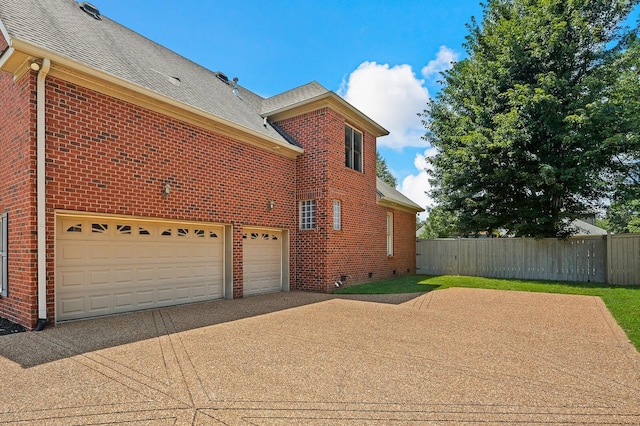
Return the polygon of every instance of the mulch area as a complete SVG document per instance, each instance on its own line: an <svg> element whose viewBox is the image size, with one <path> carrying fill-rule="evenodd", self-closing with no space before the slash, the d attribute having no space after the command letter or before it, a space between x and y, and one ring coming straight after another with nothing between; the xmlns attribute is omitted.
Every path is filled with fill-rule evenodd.
<svg viewBox="0 0 640 426"><path fill-rule="evenodd" d="M4 318L0 317L0 336L3 335L13 334L23 332L27 330L24 326L17 324Z"/></svg>

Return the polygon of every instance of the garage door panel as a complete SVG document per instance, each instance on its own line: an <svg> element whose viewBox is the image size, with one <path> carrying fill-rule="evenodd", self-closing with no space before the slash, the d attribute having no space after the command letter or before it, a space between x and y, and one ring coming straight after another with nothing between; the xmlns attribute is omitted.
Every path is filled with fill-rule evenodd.
<svg viewBox="0 0 640 426"><path fill-rule="evenodd" d="M124 293L116 293L114 296L114 307L117 309L128 308L133 308L135 304L135 297L133 292L128 292Z"/></svg>
<svg viewBox="0 0 640 426"><path fill-rule="evenodd" d="M66 247L58 253L62 260L71 261L84 261L87 252L84 246L80 245L75 247Z"/></svg>
<svg viewBox="0 0 640 426"><path fill-rule="evenodd" d="M186 279L191 278L192 270L191 268L187 267L178 267L176 268L175 269L175 275L177 279Z"/></svg>
<svg viewBox="0 0 640 426"><path fill-rule="evenodd" d="M87 241L85 240L78 243L83 245L81 247L87 251L88 255L88 259L109 259L112 255L112 249L113 245L107 242L103 241ZM90 234L87 238L92 238L95 236Z"/></svg>
<svg viewBox="0 0 640 426"><path fill-rule="evenodd" d="M207 291L207 287L203 285L196 285L192 287L193 294L192 292L192 294L194 298L199 300L208 296Z"/></svg>
<svg viewBox="0 0 640 426"><path fill-rule="evenodd" d="M137 299L137 306L143 308L152 307L155 302L155 290L143 290L136 293Z"/></svg>
<svg viewBox="0 0 640 426"><path fill-rule="evenodd" d="M67 315L71 315L75 314L84 313L85 311L84 305L85 305L85 297L79 297L77 298L69 298L64 300L61 304L62 311Z"/></svg>
<svg viewBox="0 0 640 426"><path fill-rule="evenodd" d="M156 251L153 246L154 245L148 244L149 245L145 244L146 245L140 245L138 248L138 255L139 259L143 260L154 259L156 256Z"/></svg>
<svg viewBox="0 0 640 426"><path fill-rule="evenodd" d="M178 287L176 290L176 300L181 301L186 301L190 300L192 296L191 287L187 286L185 287Z"/></svg>
<svg viewBox="0 0 640 426"><path fill-rule="evenodd" d="M79 218L56 220L56 316L59 321L197 301L214 299L223 297L223 256L224 250L223 239L218 237L225 234L220 226L139 222L108 218L100 219L77 217Z"/></svg>
<svg viewBox="0 0 640 426"><path fill-rule="evenodd" d="M138 282L142 284L147 284L154 281L155 275L155 269L150 267L141 267L137 269L138 275Z"/></svg>
<svg viewBox="0 0 640 426"><path fill-rule="evenodd" d="M86 280L84 271L69 271L59 275L59 285L62 287L82 287Z"/></svg>
<svg viewBox="0 0 640 426"><path fill-rule="evenodd" d="M174 292L173 288L163 288L157 290L157 295L158 295L157 299L159 304L165 303L173 301L174 297Z"/></svg>
<svg viewBox="0 0 640 426"><path fill-rule="evenodd" d="M111 296L110 294L100 294L98 295L93 295L89 297L89 312L102 312L106 313L109 309Z"/></svg>
<svg viewBox="0 0 640 426"><path fill-rule="evenodd" d="M89 280L88 282L89 286L93 287L103 285L108 285L111 280L111 270L98 270L88 271L89 276Z"/></svg>
<svg viewBox="0 0 640 426"><path fill-rule="evenodd" d="M138 251L139 251L138 247L132 246L132 242L126 243L119 242L113 246L114 249L113 258L126 262L133 261L137 260L138 256Z"/></svg>

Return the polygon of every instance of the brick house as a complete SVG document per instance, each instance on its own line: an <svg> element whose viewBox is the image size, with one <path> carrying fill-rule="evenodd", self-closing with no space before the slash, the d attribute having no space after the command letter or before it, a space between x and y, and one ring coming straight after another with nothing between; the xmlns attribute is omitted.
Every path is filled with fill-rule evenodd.
<svg viewBox="0 0 640 426"><path fill-rule="evenodd" d="M0 11L0 244L2 254L0 315L31 328L61 321L206 300L289 290L331 291L334 287L415 272L415 214L423 209L376 177L376 138L389 133L336 94L314 82L266 99L237 84L222 73L209 71L101 15L93 5L69 0L1 0Z"/></svg>

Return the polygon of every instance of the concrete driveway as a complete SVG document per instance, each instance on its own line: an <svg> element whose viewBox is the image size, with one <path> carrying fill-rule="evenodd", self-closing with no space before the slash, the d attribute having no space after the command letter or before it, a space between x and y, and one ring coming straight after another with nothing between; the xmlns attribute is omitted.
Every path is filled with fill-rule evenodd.
<svg viewBox="0 0 640 426"><path fill-rule="evenodd" d="M126 315L63 324L44 330L0 337L0 424L254 425L309 424L313 425L408 424L640 424L640 357L599 298L456 288L421 295L369 297L367 301L318 294L293 292L155 310Z"/></svg>

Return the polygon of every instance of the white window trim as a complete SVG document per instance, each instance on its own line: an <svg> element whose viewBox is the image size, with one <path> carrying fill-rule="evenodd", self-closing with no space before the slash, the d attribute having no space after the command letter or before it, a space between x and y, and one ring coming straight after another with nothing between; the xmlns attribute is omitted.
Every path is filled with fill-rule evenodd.
<svg viewBox="0 0 640 426"><path fill-rule="evenodd" d="M333 229L337 231L342 229L341 226L341 201L339 200L333 200Z"/></svg>
<svg viewBox="0 0 640 426"><path fill-rule="evenodd" d="M389 212L387 214L387 256L393 256L393 213Z"/></svg>
<svg viewBox="0 0 640 426"><path fill-rule="evenodd" d="M317 205L316 200L301 200L299 206L299 210L300 230L314 230L316 227L316 221Z"/></svg>
<svg viewBox="0 0 640 426"><path fill-rule="evenodd" d="M0 295L3 297L7 297L8 293L8 276L7 278L8 270L8 214L5 212L0 215Z"/></svg>

